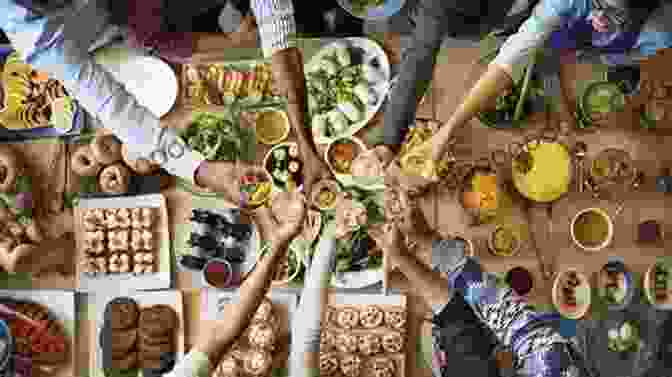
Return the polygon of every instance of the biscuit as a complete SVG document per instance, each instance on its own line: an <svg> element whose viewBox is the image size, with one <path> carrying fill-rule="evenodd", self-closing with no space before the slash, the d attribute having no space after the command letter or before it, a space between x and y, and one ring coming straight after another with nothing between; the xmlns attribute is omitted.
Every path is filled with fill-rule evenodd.
<svg viewBox="0 0 672 377"><path fill-rule="evenodd" d="M139 310L137 303L133 299L125 297L118 297L109 302L105 310L105 318L109 323L113 330L124 330L137 326Z"/></svg>
<svg viewBox="0 0 672 377"><path fill-rule="evenodd" d="M362 360L358 355L354 354L346 354L340 361L340 369L344 376L349 377L357 377L360 375L362 367Z"/></svg>
<svg viewBox="0 0 672 377"><path fill-rule="evenodd" d="M386 357L376 357L368 360L366 367L366 375L374 377L394 377L395 375L396 367L394 361Z"/></svg>
<svg viewBox="0 0 672 377"><path fill-rule="evenodd" d="M381 340L379 336L375 334L367 334L359 336L358 341L358 346L360 353L366 356L374 355L382 351L382 347Z"/></svg>
<svg viewBox="0 0 672 377"><path fill-rule="evenodd" d="M335 346L338 351L345 353L356 353L358 349L358 339L356 335L349 333L341 333L336 335L335 342Z"/></svg>
<svg viewBox="0 0 672 377"><path fill-rule="evenodd" d="M174 353L174 346L172 343L168 343L155 345L150 345L140 342L139 348L141 353L142 359L146 358L153 359L160 359L161 355L165 353Z"/></svg>
<svg viewBox="0 0 672 377"><path fill-rule="evenodd" d="M347 308L347 307L338 311L336 315L336 321L339 326L346 329L351 329L357 327L359 320L359 313L356 309L352 308Z"/></svg>
<svg viewBox="0 0 672 377"><path fill-rule="evenodd" d="M113 358L121 358L127 354L135 346L137 339L138 333L136 329L131 329L127 330L111 331L110 338L111 336L111 349Z"/></svg>
<svg viewBox="0 0 672 377"><path fill-rule="evenodd" d="M117 359L112 358L111 363L111 367L114 369L123 370L127 370L132 369L136 367L138 363L138 352L131 352L127 354L122 358Z"/></svg>
<svg viewBox="0 0 672 377"><path fill-rule="evenodd" d="M139 336L140 340L143 344L152 345L164 344L173 342L173 336L172 332L164 335L157 336L151 335L147 333L141 328L139 331Z"/></svg>
<svg viewBox="0 0 672 377"><path fill-rule="evenodd" d="M360 312L360 324L365 328L369 329L378 327L382 325L384 320L384 314L382 310L376 306L370 305Z"/></svg>
<svg viewBox="0 0 672 377"><path fill-rule="evenodd" d="M337 353L320 353L320 376L329 376L334 374L338 371L339 367L339 361Z"/></svg>
<svg viewBox="0 0 672 377"><path fill-rule="evenodd" d="M148 335L153 336L163 336L169 333L175 329L177 325L177 315L173 308L167 305L154 305L154 306L141 310L139 321L139 326L142 331Z"/></svg>
<svg viewBox="0 0 672 377"><path fill-rule="evenodd" d="M401 333L397 332L391 332L382 336L382 346L385 352L392 353L397 353L401 352L404 346L405 340Z"/></svg>

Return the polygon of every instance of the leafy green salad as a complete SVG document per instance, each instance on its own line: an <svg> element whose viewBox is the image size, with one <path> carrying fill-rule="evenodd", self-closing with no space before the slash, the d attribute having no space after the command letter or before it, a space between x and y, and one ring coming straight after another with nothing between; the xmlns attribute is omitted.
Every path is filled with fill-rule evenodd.
<svg viewBox="0 0 672 377"><path fill-rule="evenodd" d="M197 115L186 130L181 135L185 142L192 148L203 154L207 160L228 161L243 160L250 161L254 160L256 153L256 141L254 130L250 128L241 127L239 120L239 111L233 111L225 113L201 113Z"/></svg>

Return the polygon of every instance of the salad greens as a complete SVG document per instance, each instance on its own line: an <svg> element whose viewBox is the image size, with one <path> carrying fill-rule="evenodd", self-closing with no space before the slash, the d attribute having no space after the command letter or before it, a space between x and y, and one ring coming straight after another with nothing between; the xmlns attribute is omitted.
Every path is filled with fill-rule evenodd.
<svg viewBox="0 0 672 377"><path fill-rule="evenodd" d="M241 127L239 120L240 111L235 110L228 113L201 113L196 116L186 131L183 132L181 136L189 146L203 154L205 158L209 160L226 161L243 160L250 161L254 160L256 153L256 139L253 129Z"/></svg>
<svg viewBox="0 0 672 377"><path fill-rule="evenodd" d="M626 321L617 329L610 329L608 332L608 346L609 350L623 354L629 352L637 352L640 346L639 327L637 323L630 321Z"/></svg>

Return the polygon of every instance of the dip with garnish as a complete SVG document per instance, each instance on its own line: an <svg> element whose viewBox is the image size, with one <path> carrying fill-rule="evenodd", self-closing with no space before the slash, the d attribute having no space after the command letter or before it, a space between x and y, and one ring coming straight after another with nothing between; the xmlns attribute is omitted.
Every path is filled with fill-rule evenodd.
<svg viewBox="0 0 672 377"><path fill-rule="evenodd" d="M586 251L598 251L603 249L610 243L613 238L613 222L606 212L598 208L589 208L579 212L571 222L570 231L572 239L578 247Z"/></svg>
<svg viewBox="0 0 672 377"><path fill-rule="evenodd" d="M360 147L353 140L345 139L340 139L331 144L328 149L328 161L335 172L339 174L344 174L348 175L352 174L352 165L354 160L361 152Z"/></svg>
<svg viewBox="0 0 672 377"><path fill-rule="evenodd" d="M241 207L254 208L261 206L269 200L272 194L273 188L271 178L267 174L257 173L242 174L240 181L241 187L240 189L241 193Z"/></svg>
<svg viewBox="0 0 672 377"><path fill-rule="evenodd" d="M207 263L203 271L204 280L212 287L221 289L230 287L234 281L234 272L230 263L222 259L213 259Z"/></svg>
<svg viewBox="0 0 672 377"><path fill-rule="evenodd" d="M322 180L317 183L314 187L312 191L312 201L315 206L321 210L331 210L335 208L338 196L339 190L340 192L337 182L330 180Z"/></svg>
<svg viewBox="0 0 672 377"><path fill-rule="evenodd" d="M516 189L524 196L534 201L541 202L551 202L557 199L568 191L571 178L571 157L566 147L559 143L540 142L527 144L527 151L513 159L513 179Z"/></svg>

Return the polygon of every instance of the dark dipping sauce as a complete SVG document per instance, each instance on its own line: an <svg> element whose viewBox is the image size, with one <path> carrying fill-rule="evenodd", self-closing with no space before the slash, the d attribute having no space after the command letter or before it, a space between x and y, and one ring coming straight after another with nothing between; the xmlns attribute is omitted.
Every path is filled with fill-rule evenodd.
<svg viewBox="0 0 672 377"><path fill-rule="evenodd" d="M528 270L522 267L516 267L507 272L505 279L507 284L513 289L516 294L523 296L529 294L533 287L533 280L532 276Z"/></svg>
<svg viewBox="0 0 672 377"><path fill-rule="evenodd" d="M232 271L230 266L222 262L216 261L210 261L206 266L204 271L207 282L213 286L219 288L227 288L231 286L232 280Z"/></svg>
<svg viewBox="0 0 672 377"><path fill-rule="evenodd" d="M661 238L661 226L656 220L650 220L640 223L638 229L638 241L641 243L654 243L658 242Z"/></svg>

